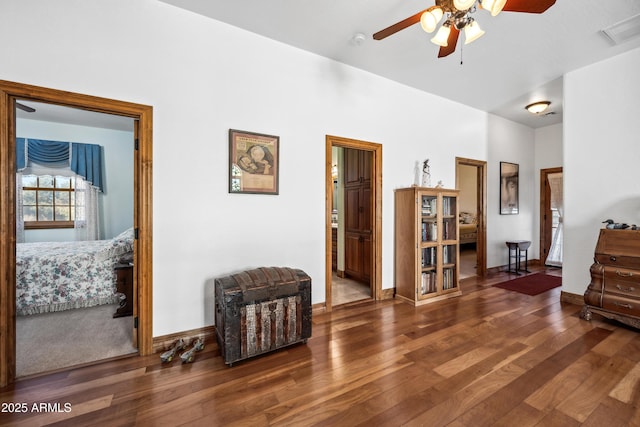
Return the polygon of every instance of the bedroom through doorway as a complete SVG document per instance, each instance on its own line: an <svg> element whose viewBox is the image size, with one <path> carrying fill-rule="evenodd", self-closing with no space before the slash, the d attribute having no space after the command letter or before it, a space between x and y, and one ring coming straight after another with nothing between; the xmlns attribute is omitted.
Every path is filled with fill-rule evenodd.
<svg viewBox="0 0 640 427"><path fill-rule="evenodd" d="M128 181L133 187L133 209L128 211L133 218L134 234L131 273L132 281L132 323L136 326L130 331L138 345L137 355L145 356L153 353L152 320L152 157L152 120L153 110L151 106L13 82L0 80L0 189L4 202L0 206L0 231L4 238L0 242L0 387L4 387L16 381L16 323L18 304L18 296L16 291L17 275L16 246L18 181L16 177L17 169L16 101L60 105L88 112L97 112L109 115L126 117L133 122L133 137L135 141L133 153L133 179Z"/></svg>
<svg viewBox="0 0 640 427"><path fill-rule="evenodd" d="M456 187L459 191L459 226L460 276L461 280L478 276L482 277L486 275L486 162L472 159L456 158Z"/></svg>
<svg viewBox="0 0 640 427"><path fill-rule="evenodd" d="M20 378L138 352L134 331L131 271L133 267L134 135L134 119L87 111L51 104L18 99L16 103L16 144L17 150L16 205L16 377ZM93 149L88 158L83 158L81 149ZM114 280L117 285L119 293L114 292Z"/></svg>

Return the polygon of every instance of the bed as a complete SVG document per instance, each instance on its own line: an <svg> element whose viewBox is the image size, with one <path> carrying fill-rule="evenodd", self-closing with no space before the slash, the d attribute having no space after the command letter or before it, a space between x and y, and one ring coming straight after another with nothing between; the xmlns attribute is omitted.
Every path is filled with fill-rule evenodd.
<svg viewBox="0 0 640 427"><path fill-rule="evenodd" d="M133 229L128 229L112 239L92 241L17 243L16 248L16 315L27 315L87 307L118 302L114 271L114 267L123 256L133 251Z"/></svg>
<svg viewBox="0 0 640 427"><path fill-rule="evenodd" d="M477 221L475 215L467 212L461 212L459 218L459 243L462 244L476 243L477 239Z"/></svg>

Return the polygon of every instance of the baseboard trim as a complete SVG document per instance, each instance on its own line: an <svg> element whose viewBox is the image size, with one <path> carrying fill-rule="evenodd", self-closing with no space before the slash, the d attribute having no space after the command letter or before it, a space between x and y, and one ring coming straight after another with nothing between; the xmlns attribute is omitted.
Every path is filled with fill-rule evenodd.
<svg viewBox="0 0 640 427"><path fill-rule="evenodd" d="M560 301L563 302L581 306L584 305L584 296L579 294L575 294L562 291L561 290L561 294Z"/></svg>
<svg viewBox="0 0 640 427"><path fill-rule="evenodd" d="M380 298L378 299L382 300L393 299L395 294L395 288L387 288L381 290Z"/></svg>
<svg viewBox="0 0 640 427"><path fill-rule="evenodd" d="M198 328L187 331L174 333L153 338L153 353L157 353L165 351L169 349L175 341L182 338L186 342L188 343L197 338L203 338L205 342L205 345L216 342L216 333L215 326L205 326L207 327Z"/></svg>
<svg viewBox="0 0 640 427"><path fill-rule="evenodd" d="M487 274L494 274L502 272L507 272L509 268L508 265L500 265L502 266L498 266L487 268ZM531 259L533 260L528 260L527 265L528 266L540 266L541 264L539 259Z"/></svg>
<svg viewBox="0 0 640 427"><path fill-rule="evenodd" d="M313 304L312 307L312 315L315 314L325 313L326 311L326 302L322 302L322 303Z"/></svg>

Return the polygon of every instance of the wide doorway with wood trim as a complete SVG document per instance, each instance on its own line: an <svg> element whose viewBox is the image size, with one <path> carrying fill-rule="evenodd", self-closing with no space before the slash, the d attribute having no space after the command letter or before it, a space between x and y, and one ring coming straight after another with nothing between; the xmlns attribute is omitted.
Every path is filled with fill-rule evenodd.
<svg viewBox="0 0 640 427"><path fill-rule="evenodd" d="M326 136L326 309L330 310L334 306L367 299L381 299L381 180L382 148L379 144L331 136Z"/></svg>
<svg viewBox="0 0 640 427"><path fill-rule="evenodd" d="M152 107L138 104L5 81L0 81L0 187L3 202L0 208L0 223L2 238L0 248L0 388L15 381L16 375L16 226L16 103L30 102L64 106L69 108L115 115L133 119L135 148L133 155L133 229L136 236L133 240L132 277L132 294L133 338L138 348L138 354L147 355L152 353L152 307L151 303L152 251L152 178L151 174L152 156Z"/></svg>
<svg viewBox="0 0 640 427"><path fill-rule="evenodd" d="M463 158L456 158L456 189L460 190L459 197L459 213L460 271L461 279L478 276L482 277L486 275L486 161Z"/></svg>

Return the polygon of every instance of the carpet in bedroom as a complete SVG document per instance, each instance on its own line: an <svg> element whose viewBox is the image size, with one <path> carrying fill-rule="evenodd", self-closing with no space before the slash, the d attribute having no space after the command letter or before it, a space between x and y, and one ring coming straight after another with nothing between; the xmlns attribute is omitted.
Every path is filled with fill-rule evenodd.
<svg viewBox="0 0 640 427"><path fill-rule="evenodd" d="M113 319L112 314L118 309L116 304L58 312L16 317L16 377L21 377L128 354L137 352L132 343L132 316Z"/></svg>

